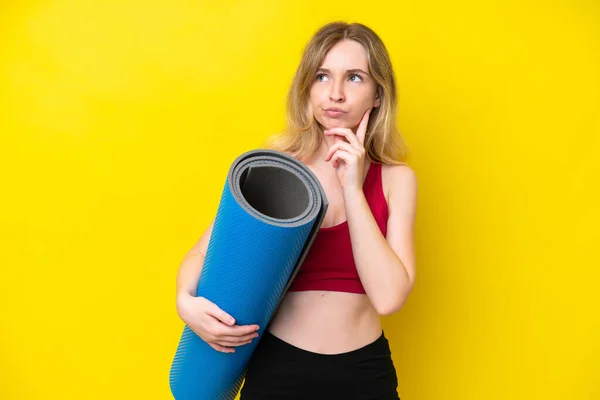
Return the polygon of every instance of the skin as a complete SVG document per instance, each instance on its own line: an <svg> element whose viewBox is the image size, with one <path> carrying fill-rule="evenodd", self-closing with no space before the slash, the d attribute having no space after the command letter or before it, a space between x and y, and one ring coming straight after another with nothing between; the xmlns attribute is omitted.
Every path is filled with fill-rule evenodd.
<svg viewBox="0 0 600 400"><path fill-rule="evenodd" d="M316 120L323 129L324 141L319 150L303 161L315 174L325 190L329 205L322 227L328 227L348 221L353 254L361 281L367 294L359 294L316 290L312 291L288 292L268 328L272 334L301 349L324 354L336 354L354 350L373 342L381 335L380 315L392 315L399 310L412 290L415 278L415 264L413 230L415 217L417 184L414 172L406 165L384 165L382 169L382 184L389 210L386 238L381 234L362 191L362 186L370 164L365 156L364 141L370 110L380 105L375 81L368 74L367 52L360 43L350 40L343 40L332 47L324 59L310 91L310 104ZM236 346L247 344L259 327L255 325L237 326L231 316L205 299L193 297L212 228L212 223L185 259L178 275L178 310L183 320L215 349L224 352L234 352ZM324 111L331 107L341 108L344 112L341 116L330 116Z"/></svg>
<svg viewBox="0 0 600 400"><path fill-rule="evenodd" d="M359 42L344 39L331 48L322 63L310 91L310 103L315 119L324 130L324 140L320 150L304 162L317 176L323 186L330 205L322 227L334 226L349 220L346 215L347 199L362 191L362 185L369 166L365 158L364 141L370 110L380 105L376 83L369 73L366 49ZM299 348L323 354L334 354L354 350L376 340L381 333L380 315L366 294L359 294L319 290L313 291L289 292L269 327L271 333ZM345 112L339 116L329 116L325 110L332 107L339 108ZM384 182L384 191L390 185Z"/></svg>
<svg viewBox="0 0 600 400"><path fill-rule="evenodd" d="M321 159L326 162L330 161L327 155L333 155L334 145L343 141L343 130L356 132L360 123L363 122L365 130L370 110L380 105L380 100L377 94L377 84L368 72L367 52L361 44L352 40L342 40L332 47L325 57L318 71L310 91L310 106L313 111L314 118L323 129L325 135L323 144L317 153L310 159L306 161L307 165L317 168L324 167ZM345 112L339 116L330 116L324 111L331 107L340 109ZM352 176L354 183L358 183L358 176ZM342 176L346 168L342 168L340 172ZM333 165L337 167L338 161L334 160ZM335 136L335 132L342 134ZM346 182L342 177L341 182Z"/></svg>

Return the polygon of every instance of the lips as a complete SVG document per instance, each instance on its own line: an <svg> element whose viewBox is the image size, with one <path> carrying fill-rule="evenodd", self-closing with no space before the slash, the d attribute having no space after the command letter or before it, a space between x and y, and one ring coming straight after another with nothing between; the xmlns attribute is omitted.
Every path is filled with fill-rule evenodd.
<svg viewBox="0 0 600 400"><path fill-rule="evenodd" d="M342 110L337 108L328 108L330 109L326 109L324 113L329 117L332 118L341 118L345 113L346 112Z"/></svg>

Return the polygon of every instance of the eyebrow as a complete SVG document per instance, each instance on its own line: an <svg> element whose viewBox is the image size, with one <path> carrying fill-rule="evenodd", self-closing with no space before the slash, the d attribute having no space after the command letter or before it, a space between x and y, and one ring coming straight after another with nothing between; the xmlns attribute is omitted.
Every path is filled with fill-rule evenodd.
<svg viewBox="0 0 600 400"><path fill-rule="evenodd" d="M345 72L350 73L354 73L359 72L369 76L369 74L365 71L361 69L350 69ZM320 68L319 67L318 72L321 71L329 73L331 73L330 69Z"/></svg>

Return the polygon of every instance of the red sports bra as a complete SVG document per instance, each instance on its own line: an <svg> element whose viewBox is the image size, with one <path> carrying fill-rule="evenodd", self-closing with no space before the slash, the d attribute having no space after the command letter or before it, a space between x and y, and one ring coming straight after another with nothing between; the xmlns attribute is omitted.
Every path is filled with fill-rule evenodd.
<svg viewBox="0 0 600 400"><path fill-rule="evenodd" d="M299 270L294 280L290 286L289 291L323 290L356 293L365 293L354 262L349 231L347 221L334 226L320 229ZM381 175L382 164L371 162L363 186L363 191L372 213L383 235L386 236L387 231L388 205L383 191Z"/></svg>

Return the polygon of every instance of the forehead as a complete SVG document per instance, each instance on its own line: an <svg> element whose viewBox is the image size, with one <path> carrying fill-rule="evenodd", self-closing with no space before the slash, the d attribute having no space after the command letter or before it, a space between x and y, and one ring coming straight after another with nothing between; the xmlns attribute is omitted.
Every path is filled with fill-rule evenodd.
<svg viewBox="0 0 600 400"><path fill-rule="evenodd" d="M367 52L363 45L353 40L345 39L335 44L330 50L329 50L320 66L322 68L333 70L337 69L342 70L358 68L368 71L368 63Z"/></svg>

